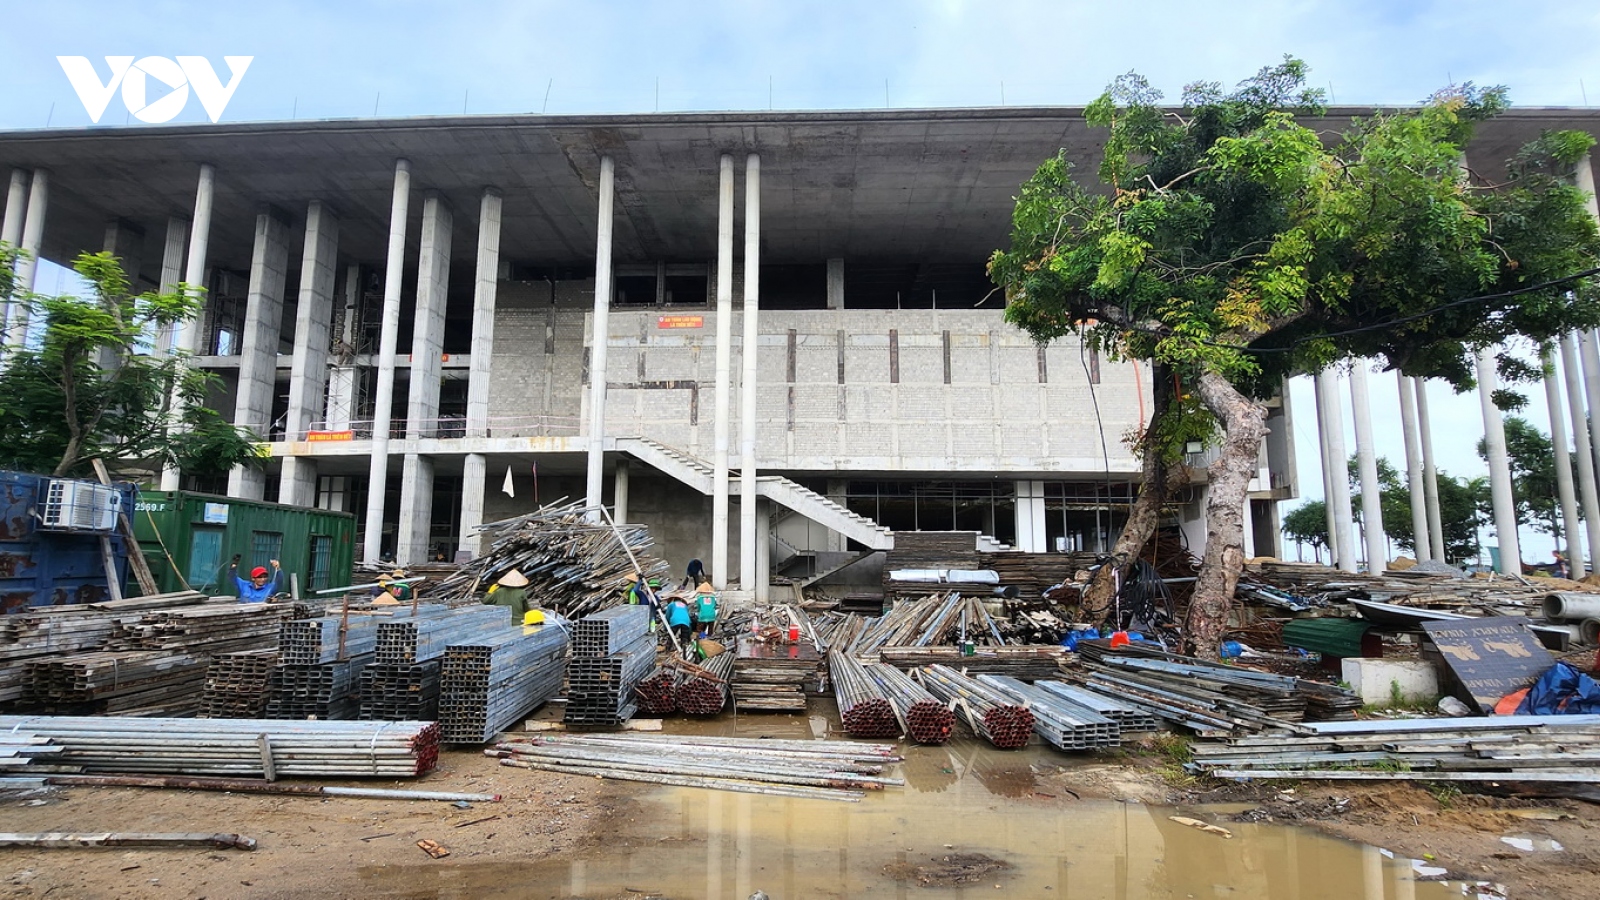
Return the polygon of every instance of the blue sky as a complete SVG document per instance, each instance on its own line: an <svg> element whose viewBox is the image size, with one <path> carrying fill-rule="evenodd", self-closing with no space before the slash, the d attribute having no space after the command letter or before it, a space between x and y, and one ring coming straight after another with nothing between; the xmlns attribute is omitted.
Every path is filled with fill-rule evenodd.
<svg viewBox="0 0 1600 900"><path fill-rule="evenodd" d="M85 126L91 122L54 57L87 55L105 76L104 55L207 56L226 81L225 54L255 57L224 115L224 121L359 117L475 113L578 114L620 112L1085 104L1117 75L1135 69L1173 98L1192 80L1235 82L1289 52L1304 59L1337 104L1411 104L1451 81L1507 85L1515 105L1600 106L1600 5L1453 0L1448 2L1282 0L1199 3L1162 0L1137 4L939 0L616 2L487 2L293 3L69 2L8 4L0 47L0 129ZM1471 447L1483 430L1475 396L1455 398L1440 386L1432 396L1441 467L1461 476L1484 472ZM1380 454L1402 460L1393 376L1371 379ZM1301 477L1307 496L1320 496L1309 388L1298 386ZM1525 558L1547 559L1548 540L1525 534ZM122 125L129 115L114 97L101 125ZM192 98L176 122L204 120L200 104ZM1525 414L1547 428L1541 393ZM41 289L49 290L55 273L42 272Z"/></svg>

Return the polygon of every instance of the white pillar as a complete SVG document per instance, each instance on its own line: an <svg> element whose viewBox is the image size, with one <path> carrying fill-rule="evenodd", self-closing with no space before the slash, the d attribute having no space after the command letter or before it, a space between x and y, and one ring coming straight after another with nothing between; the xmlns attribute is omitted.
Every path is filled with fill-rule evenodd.
<svg viewBox="0 0 1600 900"><path fill-rule="evenodd" d="M756 425L758 383L760 248L760 156L751 152L746 161L745 229L743 282L743 323L741 396L742 420L740 551L741 587L750 591L758 576L757 492Z"/></svg>
<svg viewBox="0 0 1600 900"><path fill-rule="evenodd" d="M303 441L313 422L321 418L325 403L335 286L339 223L336 215L319 201L312 201L308 207L297 302L295 340L290 375L286 426L287 440ZM288 456L283 460L278 497L280 503L309 507L316 503L317 465L313 457Z"/></svg>
<svg viewBox="0 0 1600 900"><path fill-rule="evenodd" d="M188 236L188 221L178 216L170 216L168 220L163 251L163 257L158 290L163 294L173 292L183 277L184 251ZM156 341L156 355L163 356L170 354L173 346L173 325L161 326Z"/></svg>
<svg viewBox="0 0 1600 900"><path fill-rule="evenodd" d="M1242 550L1246 560L1254 558L1258 555L1255 545L1255 532L1252 502L1247 491L1242 508Z"/></svg>
<svg viewBox="0 0 1600 900"><path fill-rule="evenodd" d="M1017 547L1018 551L1040 553L1050 551L1047 526L1043 481L1035 480L1019 480L1014 483L1015 524Z"/></svg>
<svg viewBox="0 0 1600 900"><path fill-rule="evenodd" d="M1415 393L1412 383L1414 379L1397 372L1397 377L1408 491L1414 539L1414 554L1419 563L1432 560L1424 482L1423 464L1420 449Z"/></svg>
<svg viewBox="0 0 1600 900"><path fill-rule="evenodd" d="M716 338L714 423L712 572L716 589L724 589L728 584L727 570L729 551L729 461L731 362L734 173L732 156L723 154L719 164L718 253L716 279ZM742 589L749 590L751 586L741 584Z"/></svg>
<svg viewBox="0 0 1600 900"><path fill-rule="evenodd" d="M430 191L425 199L421 232L407 411L407 440L437 438L442 355L454 214L439 193ZM406 565L429 561L433 507L434 464L431 458L413 452L404 455L396 549L396 562Z"/></svg>
<svg viewBox="0 0 1600 900"><path fill-rule="evenodd" d="M191 290L204 291L210 227L214 192L215 170L210 164L202 164L199 170L194 212L189 233L189 247L184 270L183 283ZM198 348L199 321L204 315L197 310L195 318L174 324L169 345L174 352L193 354ZM164 467L159 488L164 491L178 490L181 485L181 471L174 467ZM182 419L183 403L175 394L171 401L169 421L175 423Z"/></svg>
<svg viewBox="0 0 1600 900"><path fill-rule="evenodd" d="M339 350L336 361L329 372L324 424L328 430L338 431L351 429L355 413L357 371L355 364L356 319L363 287L360 264L353 263L347 266L344 287L344 313L337 339Z"/></svg>
<svg viewBox="0 0 1600 900"><path fill-rule="evenodd" d="M1322 478L1325 514L1325 529L1328 535L1329 567L1336 567L1341 547L1334 510L1333 474L1336 468L1331 458L1327 436L1330 428L1325 386L1332 383L1319 375L1313 377L1314 394L1318 432L1319 460Z"/></svg>
<svg viewBox="0 0 1600 900"><path fill-rule="evenodd" d="M19 246L25 217L28 188L28 175L26 169L12 169L3 217L0 221L0 244L15 248ZM11 316L12 302L8 297L0 308L0 328L4 328ZM0 358L3 358L3 348L0 348ZM0 346L4 343L0 338Z"/></svg>
<svg viewBox="0 0 1600 900"><path fill-rule="evenodd" d="M1600 450L1600 350L1597 350L1597 339L1600 339L1600 333L1592 330L1587 332L1579 332L1577 344L1584 384L1583 393L1591 414L1587 416L1587 425L1591 447ZM1574 421L1574 428L1580 427L1580 423ZM1597 469L1597 480L1600 480L1600 469Z"/></svg>
<svg viewBox="0 0 1600 900"><path fill-rule="evenodd" d="M828 309L845 309L845 285L844 268L845 260L841 258L829 258L826 262L826 305Z"/></svg>
<svg viewBox="0 0 1600 900"><path fill-rule="evenodd" d="M771 563L770 559L773 504L766 500L757 500L756 573L754 590L756 603L766 603L770 599Z"/></svg>
<svg viewBox="0 0 1600 900"><path fill-rule="evenodd" d="M1581 535L1570 451L1568 447L1564 406L1552 351L1546 347L1542 355L1542 363L1545 369L1544 381L1556 469L1558 496L1562 517L1562 526L1566 539L1566 554L1569 560L1569 568L1583 565L1584 547ZM1581 578L1575 570L1568 573Z"/></svg>
<svg viewBox="0 0 1600 900"><path fill-rule="evenodd" d="M629 461L625 458L620 458L614 463L613 474L613 520L619 524L629 521L629 496L631 467Z"/></svg>
<svg viewBox="0 0 1600 900"><path fill-rule="evenodd" d="M17 259L14 271L16 292L31 292L35 287L38 262L42 247L49 192L49 172L43 169L35 169L32 174L21 234L19 248L22 252ZM26 303L11 303L6 322L4 346L7 351L24 346L31 310Z"/></svg>
<svg viewBox="0 0 1600 900"><path fill-rule="evenodd" d="M466 433L468 437L483 438L488 436L488 427L491 368L494 347L502 205L502 197L496 189L485 188L480 203L479 238L475 281L470 364L466 416Z"/></svg>
<svg viewBox="0 0 1600 900"><path fill-rule="evenodd" d="M1596 475L1591 443L1587 425L1576 334L1568 333L1560 345L1571 431L1575 446L1578 466L1578 491L1585 524L1588 556L1587 560L1575 558L1568 560L1575 578L1579 578L1593 567L1594 557L1600 545L1600 491L1597 487Z"/></svg>
<svg viewBox="0 0 1600 900"><path fill-rule="evenodd" d="M1335 522L1335 539L1338 546L1337 568L1350 572L1358 571L1356 544L1354 537L1346 451L1343 428L1343 407L1339 393L1338 376L1331 371L1325 369L1317 378L1326 380L1323 386L1324 401L1327 407L1327 428L1323 436L1328 448L1329 462L1329 475L1331 494L1329 500Z"/></svg>
<svg viewBox="0 0 1600 900"><path fill-rule="evenodd" d="M1361 500L1368 572L1372 574L1382 574L1387 568L1387 542L1383 525L1381 506L1381 489L1378 479L1370 409L1368 376L1365 360L1356 360L1351 369L1350 383L1361 492Z"/></svg>
<svg viewBox="0 0 1600 900"><path fill-rule="evenodd" d="M1477 353L1477 374L1487 450L1494 524L1500 548L1500 564L1497 570L1503 574L1521 574L1520 548L1514 506L1510 471L1501 412L1493 403L1492 394L1499 388L1494 351L1487 347Z"/></svg>
<svg viewBox="0 0 1600 900"><path fill-rule="evenodd" d="M598 193L597 258L595 276L595 300L591 332L590 379L590 414L587 464L586 504L597 509L603 504L603 463L607 385L607 355L609 336L608 315L612 289L612 262L614 163L610 157L602 157ZM602 517L596 512L590 512L590 519L599 522Z"/></svg>
<svg viewBox="0 0 1600 900"><path fill-rule="evenodd" d="M475 557L481 554L482 534L477 529L483 522L486 501L487 473L487 460L484 454L467 454L463 461L463 477L460 524L457 547L458 551L465 550Z"/></svg>
<svg viewBox="0 0 1600 900"><path fill-rule="evenodd" d="M1428 537L1430 545L1430 558L1446 563L1445 543L1438 489L1438 484L1431 432L1431 425L1425 378L1414 379L1421 455L1423 463L1423 486L1428 522Z"/></svg>
<svg viewBox="0 0 1600 900"><path fill-rule="evenodd" d="M255 431L264 441L270 435L279 341L288 263L288 226L274 210L258 214L257 218L240 355L234 424ZM229 473L228 496L263 501L266 475L259 469L236 466Z"/></svg>
<svg viewBox="0 0 1600 900"><path fill-rule="evenodd" d="M410 185L409 161L400 158L396 163L391 205L391 218L387 248L377 377L375 385L367 505L364 522L363 560L374 564L381 557L388 470L388 456L401 304L401 297Z"/></svg>

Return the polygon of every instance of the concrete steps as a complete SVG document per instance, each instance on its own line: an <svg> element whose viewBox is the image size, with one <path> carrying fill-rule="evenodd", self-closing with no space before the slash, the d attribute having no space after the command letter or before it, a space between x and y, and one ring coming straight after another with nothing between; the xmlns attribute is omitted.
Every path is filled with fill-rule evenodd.
<svg viewBox="0 0 1600 900"><path fill-rule="evenodd" d="M863 560L876 555L884 551L870 549L861 552L845 560L830 567L821 570L795 583L802 587L810 586Z"/></svg>

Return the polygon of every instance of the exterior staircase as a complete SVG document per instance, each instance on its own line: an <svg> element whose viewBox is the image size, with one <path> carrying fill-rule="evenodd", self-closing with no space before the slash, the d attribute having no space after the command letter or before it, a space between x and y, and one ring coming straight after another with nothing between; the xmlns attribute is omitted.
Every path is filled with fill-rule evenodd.
<svg viewBox="0 0 1600 900"><path fill-rule="evenodd" d="M890 550L895 545L892 531L783 476L757 476L757 495L766 498L873 550ZM714 469L711 464L697 457L647 438L618 438L616 448L708 496L714 493Z"/></svg>

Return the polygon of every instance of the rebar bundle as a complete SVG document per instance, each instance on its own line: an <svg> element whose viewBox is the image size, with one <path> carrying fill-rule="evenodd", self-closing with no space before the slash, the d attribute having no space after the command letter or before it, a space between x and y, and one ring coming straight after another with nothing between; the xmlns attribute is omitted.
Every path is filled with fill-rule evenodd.
<svg viewBox="0 0 1600 900"><path fill-rule="evenodd" d="M267 777L298 776L397 778L418 776L433 769L438 760L439 726L431 722L370 723L342 722L291 722L264 720L91 717L6 717L0 717L0 736L31 731L61 747L49 764L77 768L87 772L105 772Z"/></svg>
<svg viewBox="0 0 1600 900"><path fill-rule="evenodd" d="M634 690L638 714L656 717L670 715L678 710L677 689L680 676L678 670L660 664L649 675L639 681Z"/></svg>
<svg viewBox="0 0 1600 900"><path fill-rule="evenodd" d="M443 657L446 646L469 643L482 638L505 633L515 625L509 607L475 605L449 609L437 616L396 618L378 624L375 646L375 665L402 666L425 662Z"/></svg>
<svg viewBox="0 0 1600 900"><path fill-rule="evenodd" d="M511 723L556 695L560 689L569 640L565 629L553 623L531 628L519 627L504 635L447 648L441 664L439 714L444 742L452 743L482 743L490 740Z"/></svg>
<svg viewBox="0 0 1600 900"><path fill-rule="evenodd" d="M877 790L904 782L881 776L885 765L898 761L892 746L845 742L636 735L550 735L498 746L484 753L500 757L503 765L645 782L794 797L859 801L863 790Z"/></svg>
<svg viewBox="0 0 1600 900"><path fill-rule="evenodd" d="M422 663L399 665L372 664L362 670L359 677L359 718L363 720L382 720L395 721L428 720L437 718L440 691L441 661L434 659Z"/></svg>
<svg viewBox="0 0 1600 900"><path fill-rule="evenodd" d="M359 677L362 669L371 662L373 654L369 653L341 661L312 665L280 664L275 667L269 681L266 717L272 719L354 719L359 710Z"/></svg>
<svg viewBox="0 0 1600 900"><path fill-rule="evenodd" d="M1116 722L1089 709L1006 676L977 675L977 681L1026 706L1035 718L1034 729L1045 741L1064 751L1088 750L1121 746L1121 732Z"/></svg>
<svg viewBox="0 0 1600 900"><path fill-rule="evenodd" d="M653 543L646 526L634 524L597 524L588 520L589 507L574 502L544 507L526 515L480 526L485 538L485 552L442 581L429 595L444 602L465 603L514 568L529 580L528 595L539 597L542 606L574 620L620 603L624 576L635 571L630 552L643 570L635 573L645 578L667 574L668 564L651 556Z"/></svg>
<svg viewBox="0 0 1600 900"><path fill-rule="evenodd" d="M828 666L843 726L850 736L858 738L898 738L904 731L896 708L884 694L876 681L868 676L861 663L836 649L828 654Z"/></svg>
<svg viewBox="0 0 1600 900"><path fill-rule="evenodd" d="M208 667L202 692L199 715L204 718L260 718L264 716L269 680L278 658L276 649L224 653L213 657Z"/></svg>
<svg viewBox="0 0 1600 900"><path fill-rule="evenodd" d="M923 685L934 695L959 707L973 731L999 749L1017 749L1026 745L1034 730L1034 715L1024 706L994 689L965 676L946 666L933 665L919 671Z"/></svg>
<svg viewBox="0 0 1600 900"><path fill-rule="evenodd" d="M689 715L708 716L720 714L726 706L729 698L731 677L735 660L734 654L725 652L709 659L699 666L675 660L674 665L684 674L677 686L675 698L678 709Z"/></svg>
<svg viewBox="0 0 1600 900"><path fill-rule="evenodd" d="M911 738L919 744L938 745L945 743L952 733L955 718L950 706L940 701L898 668L882 664L869 664L864 667L865 671L876 683L886 698L894 705L898 715Z"/></svg>

